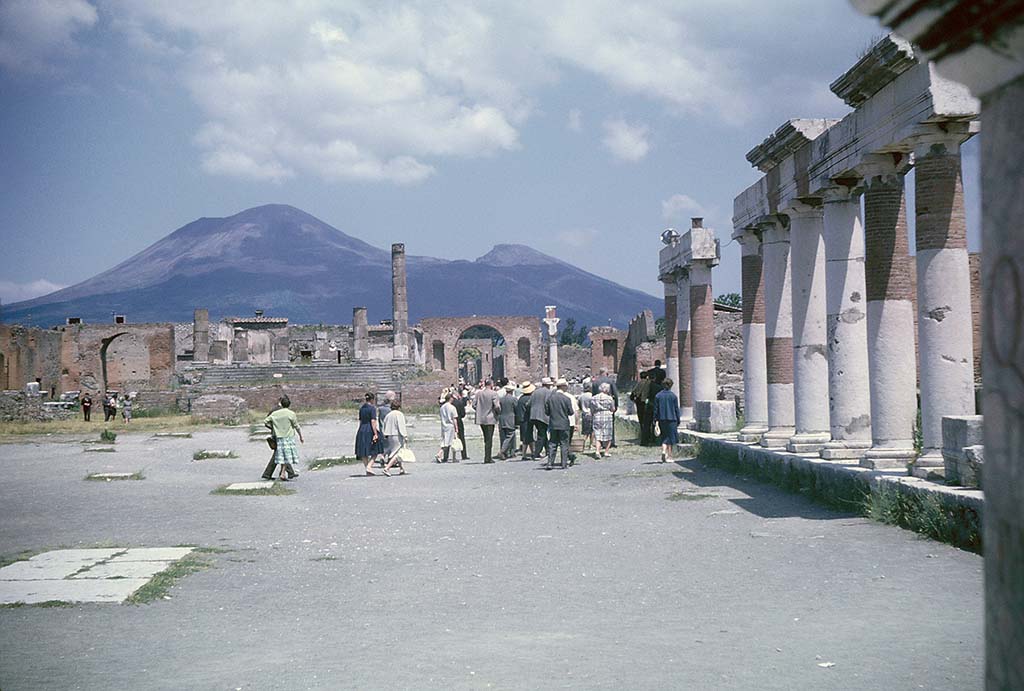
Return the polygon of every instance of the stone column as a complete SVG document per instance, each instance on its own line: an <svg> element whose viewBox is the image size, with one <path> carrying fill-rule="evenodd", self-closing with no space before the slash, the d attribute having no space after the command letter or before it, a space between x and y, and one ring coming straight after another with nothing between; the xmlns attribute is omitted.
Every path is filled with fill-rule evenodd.
<svg viewBox="0 0 1024 691"><path fill-rule="evenodd" d="M394 360L409 360L410 354L408 328L408 307L405 248L403 243L393 243L392 252L393 327Z"/></svg>
<svg viewBox="0 0 1024 691"><path fill-rule="evenodd" d="M967 248L959 145L963 137L937 133L920 139L915 146L915 179L917 292L923 452L915 462L915 469L943 467L941 421L943 416L974 415L973 357L969 262Z"/></svg>
<svg viewBox="0 0 1024 691"><path fill-rule="evenodd" d="M680 392L679 383L676 379L676 373L678 369L678 360L676 343L677 335L677 313L678 309L677 284L673 274L662 279L664 292L665 339L664 344L667 376L673 380L673 390L678 396Z"/></svg>
<svg viewBox="0 0 1024 691"><path fill-rule="evenodd" d="M795 453L818 453L830 439L827 348L825 285L825 262L822 211L820 206L799 203L786 212L790 219L790 236L792 279L793 361L795 433L787 445L788 450Z"/></svg>
<svg viewBox="0 0 1024 691"><path fill-rule="evenodd" d="M782 218L775 218L759 225L763 246L763 260L765 299L765 332L767 375L768 431L762 435L761 445L768 448L784 448L794 432L794 407L791 280L789 231Z"/></svg>
<svg viewBox="0 0 1024 691"><path fill-rule="evenodd" d="M193 362L209 362L209 314L208 310L203 308L194 310L193 345Z"/></svg>
<svg viewBox="0 0 1024 691"><path fill-rule="evenodd" d="M352 351L354 360L367 360L369 357L369 333L366 307L353 307L353 349Z"/></svg>
<svg viewBox="0 0 1024 691"><path fill-rule="evenodd" d="M669 371L675 373L677 379L681 421L680 424L685 427L693 422L693 398L690 333L690 281L688 271L683 270L676 273L677 297L677 318L676 322L677 336L677 369Z"/></svg>
<svg viewBox="0 0 1024 691"><path fill-rule="evenodd" d="M693 260L689 268L690 288L690 339L694 401L717 401L717 377L716 370L711 261Z"/></svg>
<svg viewBox="0 0 1024 691"><path fill-rule="evenodd" d="M743 374L744 384L744 414L745 424L739 433L739 442L757 442L768 429L768 402L767 361L765 339L765 312L763 266L760 237L750 229L744 229L736 237L741 247L742 293L742 331L744 346Z"/></svg>
<svg viewBox="0 0 1024 691"><path fill-rule="evenodd" d="M894 166L891 157L887 154L861 167L866 176L864 193L868 360L872 430L872 445L859 462L867 468L903 468L917 456L912 440L917 411L917 370L915 350L914 313L907 231L903 175Z"/></svg>
<svg viewBox="0 0 1024 691"><path fill-rule="evenodd" d="M826 190L823 201L826 297L826 317L830 434L832 439L821 451L822 459L859 459L871 445L871 408L868 370L864 234L860 211L860 198L847 186L838 186Z"/></svg>
<svg viewBox="0 0 1024 691"><path fill-rule="evenodd" d="M558 341L557 326L560 320L556 315L556 306L545 306L546 314L544 321L548 328L548 339L549 355L548 362L549 366L548 376L553 380L557 380L559 375L558 354Z"/></svg>

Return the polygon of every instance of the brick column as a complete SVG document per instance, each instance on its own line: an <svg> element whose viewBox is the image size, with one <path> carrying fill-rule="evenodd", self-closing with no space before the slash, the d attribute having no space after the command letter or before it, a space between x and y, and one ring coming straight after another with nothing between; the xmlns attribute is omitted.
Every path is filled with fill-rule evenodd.
<svg viewBox="0 0 1024 691"><path fill-rule="evenodd" d="M823 236L823 220L821 207L800 203L785 212L790 219L790 237L792 276L793 361L795 433L787 445L788 450L795 453L818 453L830 439L827 348L825 285L825 258Z"/></svg>
<svg viewBox="0 0 1024 691"><path fill-rule="evenodd" d="M739 433L739 440L745 442L757 442L768 429L768 395L767 362L765 335L765 311L763 265L761 240L752 229L743 229L736 237L741 247L742 293L742 331L744 347L743 372L744 388L744 426Z"/></svg>
<svg viewBox="0 0 1024 691"><path fill-rule="evenodd" d="M690 282L690 315L691 355L694 401L717 401L717 376L716 371L711 262L694 260L691 264L689 272Z"/></svg>
<svg viewBox="0 0 1024 691"><path fill-rule="evenodd" d="M821 451L822 459L858 459L871 445L871 412L868 370L864 236L860 212L860 197L845 186L837 186L826 191L823 202L826 295L830 434L832 439Z"/></svg>
<svg viewBox="0 0 1024 691"><path fill-rule="evenodd" d="M675 371L677 379L681 421L681 425L686 426L693 421L693 399L690 330L690 286L689 271L682 270L676 273L677 295L677 318L676 322L677 336L677 367Z"/></svg>
<svg viewBox="0 0 1024 691"><path fill-rule="evenodd" d="M762 436L761 445L768 448L784 448L794 431L793 364L790 270L790 252L789 231L781 219L775 218L759 224L763 245L763 264L765 299L765 331L767 374L768 429Z"/></svg>
<svg viewBox="0 0 1024 691"><path fill-rule="evenodd" d="M678 310L677 289L677 283L674 275L663 277L665 332L665 338L664 345L667 376L673 379L673 391L679 396L680 390L676 375L678 368L678 363L676 343L677 335L677 314Z"/></svg>
<svg viewBox="0 0 1024 691"><path fill-rule="evenodd" d="M970 284L959 145L962 137L936 134L920 139L915 148L915 179L917 292L923 452L915 462L915 474L926 475L929 468L943 467L941 417L974 414L973 357Z"/></svg>
<svg viewBox="0 0 1024 691"><path fill-rule="evenodd" d="M908 246L903 175L897 171L889 154L863 167L865 174L865 245L869 382L872 423L872 447L862 457L860 465L871 468L903 468L917 456L912 441L917 412L917 371L915 349L913 290Z"/></svg>

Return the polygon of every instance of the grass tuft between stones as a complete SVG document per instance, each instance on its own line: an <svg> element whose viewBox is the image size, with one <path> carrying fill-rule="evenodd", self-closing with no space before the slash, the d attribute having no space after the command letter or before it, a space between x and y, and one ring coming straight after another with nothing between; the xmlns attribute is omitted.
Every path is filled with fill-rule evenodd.
<svg viewBox="0 0 1024 691"><path fill-rule="evenodd" d="M200 450L193 453L192 459L195 460L221 459L230 458L238 458L237 454L233 451L205 450Z"/></svg>
<svg viewBox="0 0 1024 691"><path fill-rule="evenodd" d="M680 491L670 492L665 498L670 501L697 501L717 498L718 495L706 493L699 493Z"/></svg>
<svg viewBox="0 0 1024 691"><path fill-rule="evenodd" d="M114 477L105 477L106 473L91 473L85 476L84 480L89 481L103 482L129 480L144 480L145 478L142 472L135 472L128 476Z"/></svg>
<svg viewBox="0 0 1024 691"><path fill-rule="evenodd" d="M34 603L17 602L0 604L0 609L18 609L26 607L47 608L55 608L72 607L75 603L58 600L50 600L42 602Z"/></svg>
<svg viewBox="0 0 1024 691"><path fill-rule="evenodd" d="M343 466L361 463L357 457L326 457L316 458L308 464L308 470L314 471L323 470L336 466Z"/></svg>
<svg viewBox="0 0 1024 691"><path fill-rule="evenodd" d="M194 552L173 563L166 569L158 573L148 582L129 597L124 603L135 605L147 604L163 598L179 580L187 576L212 567L212 561L203 557L202 553L197 554L198 547Z"/></svg>
<svg viewBox="0 0 1024 691"><path fill-rule="evenodd" d="M214 495L233 496L283 496L295 494L295 490L287 487L276 481L273 486L267 488L263 488L240 490L227 490L228 485L222 485L210 493Z"/></svg>

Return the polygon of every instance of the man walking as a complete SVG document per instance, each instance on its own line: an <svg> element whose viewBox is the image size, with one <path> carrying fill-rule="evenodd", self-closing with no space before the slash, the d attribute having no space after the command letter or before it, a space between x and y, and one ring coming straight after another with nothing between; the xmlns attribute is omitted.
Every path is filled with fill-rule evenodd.
<svg viewBox="0 0 1024 691"><path fill-rule="evenodd" d="M522 456L524 460L533 455L533 444L532 423L530 414L532 395L535 391L534 385L529 381L522 382L522 394L517 402L515 410L515 419L520 432L520 441L522 448Z"/></svg>
<svg viewBox="0 0 1024 691"><path fill-rule="evenodd" d="M640 442L642 446L647 446L653 443L653 423L652 408L649 401L652 397L650 380L647 372L643 371L639 374L640 379L630 396L636 407L640 431Z"/></svg>
<svg viewBox="0 0 1024 691"><path fill-rule="evenodd" d="M91 418L91 410L93 403L92 399L89 393L85 393L81 399L81 408L83 413L84 421L89 422Z"/></svg>
<svg viewBox="0 0 1024 691"><path fill-rule="evenodd" d="M546 402L552 391L552 380L548 377L543 377L541 381L542 386L533 393L530 403L530 416L534 437L534 458L538 459L547 456L548 437L547 433L548 425L548 417L546 411Z"/></svg>
<svg viewBox="0 0 1024 691"><path fill-rule="evenodd" d="M571 419L574 412L574 407L572 401L567 392L568 383L564 378L560 378L557 383L557 390L552 392L547 398L545 405L545 411L548 417L548 459L546 467L550 469L555 465L556 450L560 449L561 465L562 469L567 469L569 462L570 431L572 427Z"/></svg>
<svg viewBox="0 0 1024 691"><path fill-rule="evenodd" d="M484 441L484 463L489 464L495 462L492 458L493 434L497 419L496 410L498 406L498 395L493 388L493 382L489 379L484 382L484 386L474 394L473 404L477 423L481 428Z"/></svg>
<svg viewBox="0 0 1024 691"><path fill-rule="evenodd" d="M515 449L516 407L516 399L514 395L515 386L507 382L504 387L504 393L498 400L498 411L497 415L498 421L500 445L498 459L505 460L514 455Z"/></svg>

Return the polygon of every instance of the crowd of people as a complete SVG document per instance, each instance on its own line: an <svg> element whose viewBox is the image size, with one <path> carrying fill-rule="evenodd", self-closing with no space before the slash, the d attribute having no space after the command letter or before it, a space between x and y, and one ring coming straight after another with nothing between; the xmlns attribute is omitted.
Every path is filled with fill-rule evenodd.
<svg viewBox="0 0 1024 691"><path fill-rule="evenodd" d="M101 399L104 415L104 422L116 421L119 410L125 423L128 424L132 421L133 405L135 394L126 392L120 395L116 392L108 391ZM78 399L85 423L91 421L91 414L94 402L90 393L86 392Z"/></svg>

